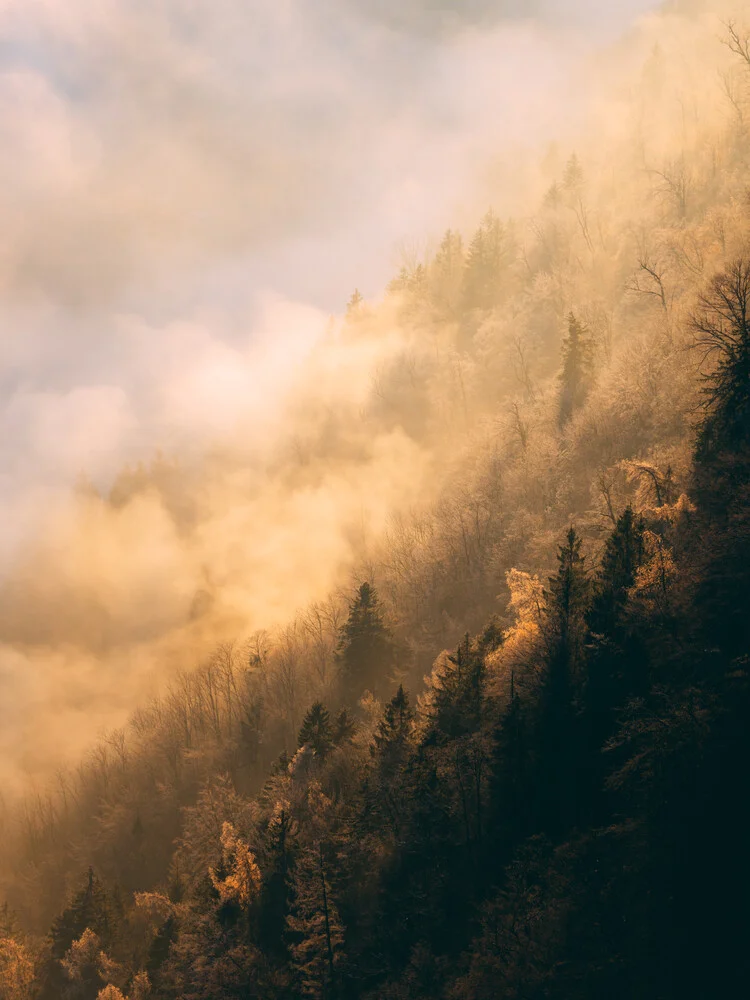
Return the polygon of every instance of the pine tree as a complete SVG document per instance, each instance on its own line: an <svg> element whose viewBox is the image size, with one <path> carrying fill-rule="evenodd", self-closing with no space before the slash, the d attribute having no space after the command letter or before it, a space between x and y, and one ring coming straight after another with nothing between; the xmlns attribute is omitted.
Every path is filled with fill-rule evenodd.
<svg viewBox="0 0 750 1000"><path fill-rule="evenodd" d="M109 894L91 868L88 869L85 886L76 894L63 912L53 923L51 931L51 949L54 957L61 959L77 939L88 929L96 933L106 948L111 938L112 926L112 907Z"/></svg>
<svg viewBox="0 0 750 1000"><path fill-rule="evenodd" d="M298 736L298 747L309 746L318 757L324 758L331 749L334 743L333 731L328 711L321 702L315 702L305 715Z"/></svg>
<svg viewBox="0 0 750 1000"><path fill-rule="evenodd" d="M178 929L177 918L171 913L162 925L157 929L150 947L145 967L146 973L153 984L158 987L160 980L162 968L167 960L171 946L177 937Z"/></svg>
<svg viewBox="0 0 750 1000"><path fill-rule="evenodd" d="M459 308L464 277L465 256L461 234L449 229L444 236L430 268L429 277L432 301L439 315L444 318L449 319L454 317Z"/></svg>
<svg viewBox="0 0 750 1000"><path fill-rule="evenodd" d="M333 725L333 742L337 747L350 741L356 732L357 728L356 721L348 709L344 707L338 712Z"/></svg>
<svg viewBox="0 0 750 1000"><path fill-rule="evenodd" d="M593 589L594 597L587 618L589 632L580 724L583 742L591 764L587 775L581 774L579 784L580 796L590 810L602 807L601 793L607 768L613 761L604 757L602 748L615 732L618 710L622 709L630 696L644 692L646 652L637 645L626 613L630 588L634 585L638 571L645 559L644 522L629 506L618 519L614 530L607 540Z"/></svg>
<svg viewBox="0 0 750 1000"><path fill-rule="evenodd" d="M50 932L49 958L41 972L40 1000L58 1000L69 981L62 963L74 943L81 940L86 931L91 931L104 946L108 947L112 937L114 919L111 901L108 893L92 869L88 869L85 886L75 894L68 906L53 922Z"/></svg>
<svg viewBox="0 0 750 1000"><path fill-rule="evenodd" d="M561 682L564 674L566 685L578 665L583 642L591 589L591 583L585 565L585 558L581 553L582 541L572 525L567 532L565 544L559 547L557 558L559 564L557 573L548 579L549 589L545 591L546 607L546 632L552 657L561 663Z"/></svg>
<svg viewBox="0 0 750 1000"><path fill-rule="evenodd" d="M558 420L559 426L562 430L574 414L584 403L588 394L592 370L591 347L585 329L571 311L568 320L568 332L562 344L562 369L560 379L561 385Z"/></svg>
<svg viewBox="0 0 750 1000"><path fill-rule="evenodd" d="M390 773L402 760L410 738L415 713L410 706L408 696L401 684L398 691L385 707L382 718L376 729L371 748L372 755L378 757L380 767L382 772Z"/></svg>
<svg viewBox="0 0 750 1000"><path fill-rule="evenodd" d="M464 304L467 309L489 310L498 305L506 292L503 286L503 276L512 259L512 245L507 231L493 211L489 210L484 217L470 243L466 259L463 294Z"/></svg>
<svg viewBox="0 0 750 1000"><path fill-rule="evenodd" d="M375 589L366 581L359 588L350 605L348 619L341 629L336 657L339 668L344 699L350 706L356 704L366 688L377 694L385 684L394 665L394 650L389 631L385 624Z"/></svg>
<svg viewBox="0 0 750 1000"><path fill-rule="evenodd" d="M504 868L514 847L526 837L529 831L529 752L526 714L512 673L508 705L503 713L495 730L494 739L492 790L492 810L495 828L497 832L497 851L492 860L497 869Z"/></svg>
<svg viewBox="0 0 750 1000"><path fill-rule="evenodd" d="M644 537L645 525L642 517L636 515L630 506L618 519L614 530L607 540L595 585L595 595L588 617L589 627L593 633L602 634L611 633L626 602L628 591L635 582L636 574L644 560Z"/></svg>
<svg viewBox="0 0 750 1000"><path fill-rule="evenodd" d="M473 645L468 632L454 654L448 656L444 668L438 671L433 678L433 699L432 724L427 740L441 743L477 732L480 726L484 700L485 661L481 649Z"/></svg>
<svg viewBox="0 0 750 1000"><path fill-rule="evenodd" d="M296 837L296 827L291 817L287 802L279 802L276 806L268 824L265 837L264 864L265 877L262 891L259 925L260 942L269 953L278 958L285 956L287 951L284 936L291 894L291 873L297 852Z"/></svg>
<svg viewBox="0 0 750 1000"><path fill-rule="evenodd" d="M547 656L546 670L540 693L540 713L539 722L540 772L538 786L543 824L553 832L559 832L567 826L575 812L575 766L579 740L574 721L575 710L574 703L586 629L586 614L589 606L590 582L581 551L581 541L572 525L567 534L565 544L558 549L558 572L549 579L549 590L545 591Z"/></svg>

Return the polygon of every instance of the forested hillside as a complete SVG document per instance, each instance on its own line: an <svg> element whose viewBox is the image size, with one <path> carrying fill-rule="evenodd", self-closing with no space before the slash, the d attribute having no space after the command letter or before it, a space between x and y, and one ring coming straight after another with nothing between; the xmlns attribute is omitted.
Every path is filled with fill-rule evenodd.
<svg viewBox="0 0 750 1000"><path fill-rule="evenodd" d="M322 455L329 468L390 438L432 485L422 502L389 511L385 532L354 545L349 586L304 609L283 627L224 637L201 668L179 673L162 696L140 707L125 728L104 736L78 765L8 814L0 937L0 997L9 1000L200 1000L321 998L674 1000L743 996L750 972L747 774L750 764L750 34L740 25L710 23L698 39L655 47L621 104L618 127L585 152L550 153L556 177L533 215L506 219L490 208L472 233L450 229L430 251L411 253L378 302L354 293L332 342L357 346L396 333L398 348L375 366L363 410L320 406L303 437L296 431L261 473L314 492ZM191 522L181 471L165 460L124 472L101 502L115 509L149 490ZM696 52L711 63L697 73Z"/></svg>

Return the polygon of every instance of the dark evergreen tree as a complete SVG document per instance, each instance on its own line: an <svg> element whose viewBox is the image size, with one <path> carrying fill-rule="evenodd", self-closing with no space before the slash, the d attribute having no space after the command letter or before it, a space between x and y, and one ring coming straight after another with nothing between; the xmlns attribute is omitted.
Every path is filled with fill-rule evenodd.
<svg viewBox="0 0 750 1000"><path fill-rule="evenodd" d="M331 749L334 743L334 735L328 710L321 702L315 702L305 715L298 736L298 747L308 745L318 757L325 757Z"/></svg>
<svg viewBox="0 0 750 1000"><path fill-rule="evenodd" d="M562 369L560 377L561 384L558 419L559 426L562 430L574 414L585 402L590 386L592 371L591 346L584 327L571 311L568 318L568 331L562 345Z"/></svg>
<svg viewBox="0 0 750 1000"><path fill-rule="evenodd" d="M67 907L53 922L49 937L49 956L41 975L42 982L39 1000L59 1000L66 986L67 979L61 961L74 943L88 930L96 934L104 950L110 945L115 927L115 916L110 895L92 869L88 869L85 886L75 894Z"/></svg>
<svg viewBox="0 0 750 1000"><path fill-rule="evenodd" d="M604 756L603 749L616 730L618 714L625 706L629 698L646 693L648 677L648 655L628 615L628 596L644 557L644 521L629 506L618 519L614 530L607 540L599 569L594 582L592 604L587 615L588 634L585 677L581 699L580 727L582 740L585 744L587 765L579 770L579 797L586 808L595 812L602 807L600 798L607 769L617 762L615 756Z"/></svg>
<svg viewBox="0 0 750 1000"><path fill-rule="evenodd" d="M52 954L56 958L62 958L75 940L79 939L85 929L89 929L96 933L105 948L108 946L113 928L113 915L110 895L92 869L88 869L85 886L77 892L62 914L54 921L51 931Z"/></svg>
<svg viewBox="0 0 750 1000"><path fill-rule="evenodd" d="M630 506L618 519L614 530L607 540L594 587L594 596L587 623L592 633L606 635L611 634L621 616L627 600L628 592L635 582L636 574L644 560L644 537L645 525L642 517L635 514Z"/></svg>
<svg viewBox="0 0 750 1000"><path fill-rule="evenodd" d="M371 753L378 758L380 770L391 774L395 767L402 763L406 752L414 718L414 713L410 706L408 696L401 684L398 691L385 707L382 718L378 725L374 735Z"/></svg>
<svg viewBox="0 0 750 1000"><path fill-rule="evenodd" d="M343 706L337 714L333 726L333 741L336 747L349 742L357 731L357 724L356 720L347 708Z"/></svg>
<svg viewBox="0 0 750 1000"><path fill-rule="evenodd" d="M452 739L477 732L480 728L484 702L485 661L482 650L472 643L467 633L455 653L448 657L446 667L436 678L433 691L433 704L430 729L427 738L428 742L443 743Z"/></svg>
<svg viewBox="0 0 750 1000"><path fill-rule="evenodd" d="M150 983L158 993L162 969L168 958L172 943L176 940L179 928L178 922L174 914L170 914L165 922L157 929L150 947L145 969Z"/></svg>
<svg viewBox="0 0 750 1000"><path fill-rule="evenodd" d="M389 675L395 664L394 648L389 631L385 624L380 604L374 587L365 581L359 588L350 605L348 618L341 630L336 657L340 672L343 697L349 706L355 705L366 689L378 694L387 683Z"/></svg>
<svg viewBox="0 0 750 1000"><path fill-rule="evenodd" d="M575 723L575 701L582 659L590 594L590 582L581 551L581 541L572 525L567 534L565 544L558 549L558 572L549 579L549 589L545 591L546 607L545 635L547 646L546 668L539 696L539 727L538 738L539 766L538 787L541 809L540 819L544 829L554 834L564 830L575 814L575 768L579 741Z"/></svg>
<svg viewBox="0 0 750 1000"><path fill-rule="evenodd" d="M296 833L298 829L286 807L277 807L270 820L266 831L263 858L264 879L261 895L259 921L259 940L267 953L277 960L285 958L287 954L285 934L286 922L290 907L291 885L291 874L297 851Z"/></svg>
<svg viewBox="0 0 750 1000"><path fill-rule="evenodd" d="M591 583L585 564L585 558L581 553L582 541L572 525L567 532L565 544L559 547L557 558L558 568L556 574L549 578L549 589L545 591L546 606L545 611L546 620L545 630L551 658L559 660L562 665L560 676L554 683L567 687L579 663L586 626L586 615L590 604Z"/></svg>
<svg viewBox="0 0 750 1000"><path fill-rule="evenodd" d="M529 737L526 714L515 681L515 677L512 673L509 701L494 730L493 774L491 787L493 824L496 832L495 852L489 861L494 872L501 870L508 864L512 850L530 833L530 756Z"/></svg>

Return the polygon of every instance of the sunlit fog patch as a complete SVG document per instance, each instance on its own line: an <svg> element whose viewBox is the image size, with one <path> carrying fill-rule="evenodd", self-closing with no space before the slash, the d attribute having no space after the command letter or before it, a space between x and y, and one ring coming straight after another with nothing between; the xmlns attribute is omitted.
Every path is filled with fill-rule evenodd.
<svg viewBox="0 0 750 1000"><path fill-rule="evenodd" d="M522 217L551 181L541 153L557 138L561 163L591 122L593 88L587 71L604 41L618 37L651 5L468 4L441 14L427 4L323 3L245 4L227 0L204 10L178 2L82 4L0 2L0 175L4 228L0 238L0 452L3 462L0 496L0 640L30 675L52 677L56 642L129 678L117 703L137 704L142 666L167 676L175 659L194 665L216 639L273 625L348 580L354 561L367 558L395 508L427 503L447 472L469 420L462 359L405 322L397 300L347 321L343 314L356 285L373 301L409 256L415 264L448 225L470 231L490 203L502 214ZM382 414L381 393L413 393L410 417L393 426ZM90 686L92 728L106 718L107 683ZM24 725L32 726L45 696L41 681ZM429 382L432 364L446 373L438 387ZM428 415L440 409L447 430ZM653 44L655 27L636 48ZM613 78L623 56L611 57Z"/></svg>

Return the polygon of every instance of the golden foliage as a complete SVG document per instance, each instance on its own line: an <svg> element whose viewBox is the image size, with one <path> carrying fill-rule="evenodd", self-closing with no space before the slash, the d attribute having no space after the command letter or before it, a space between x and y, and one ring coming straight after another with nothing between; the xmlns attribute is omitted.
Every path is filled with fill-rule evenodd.
<svg viewBox="0 0 750 1000"><path fill-rule="evenodd" d="M223 868L228 873L223 877L213 868L209 868L209 874L213 885L223 902L234 902L246 908L257 896L261 887L261 873L247 842L241 838L231 823L224 821L221 838Z"/></svg>
<svg viewBox="0 0 750 1000"><path fill-rule="evenodd" d="M12 937L2 937L0 941L0 997L4 1000L26 1000L32 996L32 989L35 973L34 964L26 948Z"/></svg>

